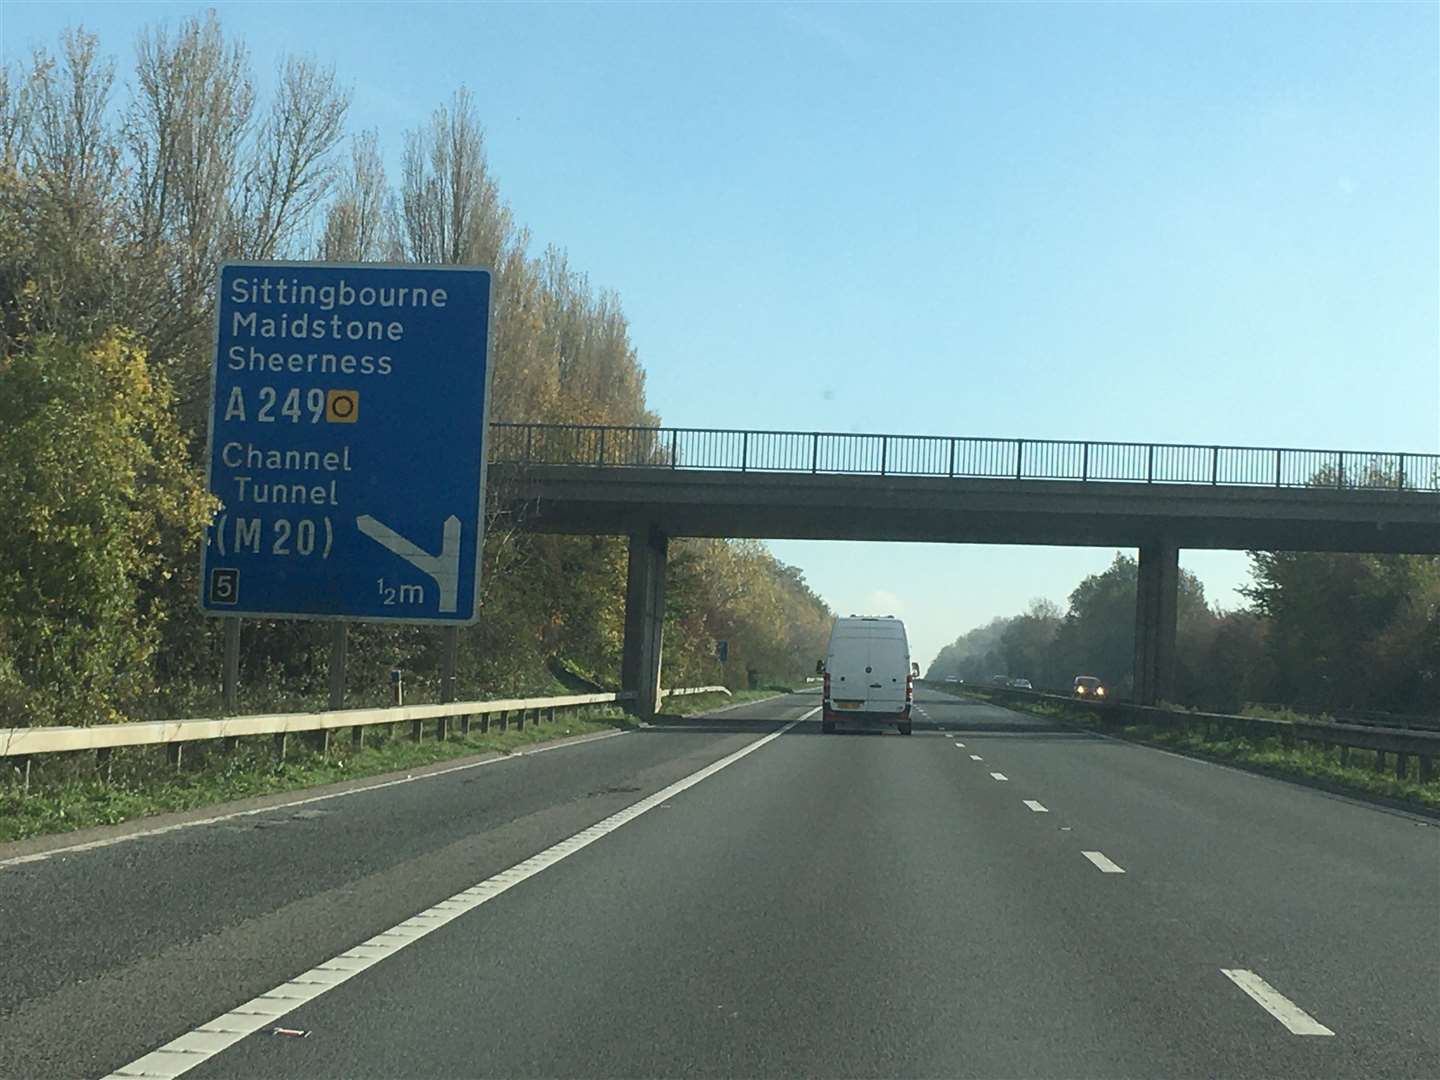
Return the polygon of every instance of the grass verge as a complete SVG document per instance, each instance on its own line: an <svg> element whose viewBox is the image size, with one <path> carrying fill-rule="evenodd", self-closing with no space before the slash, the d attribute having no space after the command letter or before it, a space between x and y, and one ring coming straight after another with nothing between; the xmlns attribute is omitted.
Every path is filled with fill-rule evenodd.
<svg viewBox="0 0 1440 1080"><path fill-rule="evenodd" d="M506 753L554 739L633 726L629 718L616 708L599 708L559 715L554 723L530 723L522 730L480 732L477 724L468 736L460 737L454 726L449 740L438 742L429 723L423 741L411 741L409 724L367 726L363 749L352 751L349 730L332 731L328 753L322 753L310 738L290 735L283 760L278 759L268 736L243 739L228 753L217 742L186 744L181 768L170 765L159 747L119 748L112 753L108 776L100 774L93 752L47 755L32 762L29 792L24 791L21 776L9 768L0 782L0 843L125 821L148 815L192 809L218 803L413 768L440 761L488 752Z"/></svg>
<svg viewBox="0 0 1440 1080"><path fill-rule="evenodd" d="M1293 780L1340 793L1369 797L1415 809L1440 812L1440 779L1423 785L1418 778L1419 762L1412 757L1404 780L1394 775L1393 754L1388 757L1385 770L1377 769L1377 752L1353 747L1344 755L1341 749L1303 742L1287 747L1278 736L1269 738L1234 735L1207 736L1201 726L1178 717L1172 725L1132 724L1119 729L1102 725L1094 713L1049 702L1022 705L1006 702L1003 707L1020 711L1199 758L1234 765L1276 777ZM968 696L991 701L983 692L973 691ZM1293 715L1287 718L1309 719Z"/></svg>
<svg viewBox="0 0 1440 1080"><path fill-rule="evenodd" d="M734 704L760 701L783 695L792 691L778 688L767 688L756 690L737 690L728 695L721 693L701 694L676 697L668 697L663 700L660 711L663 715L674 716L688 716Z"/></svg>

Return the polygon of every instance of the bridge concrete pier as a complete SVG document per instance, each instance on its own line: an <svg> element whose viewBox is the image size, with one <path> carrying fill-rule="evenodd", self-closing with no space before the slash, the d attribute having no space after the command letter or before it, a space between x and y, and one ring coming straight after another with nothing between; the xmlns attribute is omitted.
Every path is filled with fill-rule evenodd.
<svg viewBox="0 0 1440 1080"><path fill-rule="evenodd" d="M668 538L660 529L651 526L647 530L630 534L621 679L622 690L635 692L638 696L626 706L642 720L652 720L659 706L665 603L665 587Z"/></svg>
<svg viewBox="0 0 1440 1080"><path fill-rule="evenodd" d="M1161 700L1174 700L1179 573L1178 546L1166 539L1139 545L1134 657L1134 700L1141 705L1153 705Z"/></svg>

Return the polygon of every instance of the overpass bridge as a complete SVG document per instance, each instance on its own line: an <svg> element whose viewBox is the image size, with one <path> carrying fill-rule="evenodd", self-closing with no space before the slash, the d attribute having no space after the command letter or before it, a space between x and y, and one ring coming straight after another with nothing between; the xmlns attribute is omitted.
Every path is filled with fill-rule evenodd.
<svg viewBox="0 0 1440 1080"><path fill-rule="evenodd" d="M1148 705L1171 694L1180 548L1440 554L1440 454L904 435L496 423L491 428L490 490L523 527L537 532L627 535L630 543L622 688L638 692L642 715L653 713L659 679L668 538L689 536L1134 547L1139 551L1135 660L1136 700Z"/></svg>

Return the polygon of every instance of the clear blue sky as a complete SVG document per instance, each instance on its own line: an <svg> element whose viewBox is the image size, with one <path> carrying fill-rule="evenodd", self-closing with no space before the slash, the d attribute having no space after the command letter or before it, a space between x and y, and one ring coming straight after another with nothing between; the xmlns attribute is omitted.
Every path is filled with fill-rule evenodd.
<svg viewBox="0 0 1440 1080"><path fill-rule="evenodd" d="M623 299L648 376L651 402L669 424L1425 450L1440 446L1440 73L1437 4L1004 6L216 4L226 27L248 40L262 76L285 49L307 50L334 64L353 92L352 126L377 128L389 149L461 82L474 90L487 126L491 164L519 219ZM922 664L958 633L1043 595L1062 601L1082 575L1108 564L1113 551L781 542L774 545L838 610L902 614ZM13 61L82 17L127 68L138 26L203 10L192 4L5 3L0 4L3 57ZM1247 574L1241 554L1182 554L1227 607Z"/></svg>

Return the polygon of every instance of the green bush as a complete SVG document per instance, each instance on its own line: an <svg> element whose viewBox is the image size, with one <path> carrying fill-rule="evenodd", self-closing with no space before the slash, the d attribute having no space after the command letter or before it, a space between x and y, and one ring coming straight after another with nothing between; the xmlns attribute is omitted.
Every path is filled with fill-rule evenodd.
<svg viewBox="0 0 1440 1080"><path fill-rule="evenodd" d="M0 724L94 723L121 720L152 686L152 660L163 615L160 607L145 603L147 589L173 572L164 557L165 536L181 535L198 542L213 507L178 429L170 386L128 334L113 332L88 345L41 336L0 361L0 649Z"/></svg>

